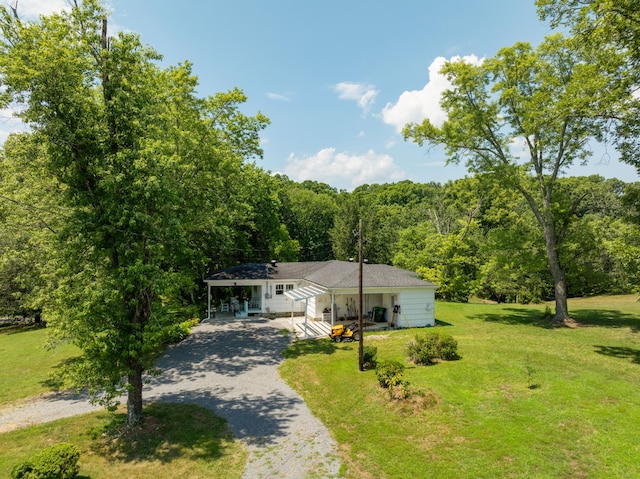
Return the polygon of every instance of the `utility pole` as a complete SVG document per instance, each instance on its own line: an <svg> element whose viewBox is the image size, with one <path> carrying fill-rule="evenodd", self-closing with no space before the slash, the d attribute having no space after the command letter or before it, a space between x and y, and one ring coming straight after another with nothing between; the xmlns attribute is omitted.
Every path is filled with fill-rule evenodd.
<svg viewBox="0 0 640 479"><path fill-rule="evenodd" d="M364 371L363 350L363 319L362 315L363 307L363 250L362 218L359 221L359 271L358 294L358 321L359 343L358 351L359 359L359 370Z"/></svg>

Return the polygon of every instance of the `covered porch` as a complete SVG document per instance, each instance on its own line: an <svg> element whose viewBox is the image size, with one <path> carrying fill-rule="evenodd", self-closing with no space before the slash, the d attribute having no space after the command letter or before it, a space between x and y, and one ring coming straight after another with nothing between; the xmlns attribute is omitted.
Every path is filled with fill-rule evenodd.
<svg viewBox="0 0 640 479"><path fill-rule="evenodd" d="M248 317L251 315L259 315L263 313L262 286L258 284L238 284L238 281L214 286L208 285L207 318L210 319L214 317L218 314L232 315L236 317Z"/></svg>

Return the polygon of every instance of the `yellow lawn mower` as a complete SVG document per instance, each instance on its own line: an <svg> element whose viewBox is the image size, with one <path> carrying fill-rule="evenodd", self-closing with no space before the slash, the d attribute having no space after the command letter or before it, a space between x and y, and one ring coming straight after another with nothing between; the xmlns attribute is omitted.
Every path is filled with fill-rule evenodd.
<svg viewBox="0 0 640 479"><path fill-rule="evenodd" d="M354 322L349 325L345 327L345 325L341 324L335 325L331 327L331 331L328 336L336 342L351 341L359 341L360 335L357 322Z"/></svg>

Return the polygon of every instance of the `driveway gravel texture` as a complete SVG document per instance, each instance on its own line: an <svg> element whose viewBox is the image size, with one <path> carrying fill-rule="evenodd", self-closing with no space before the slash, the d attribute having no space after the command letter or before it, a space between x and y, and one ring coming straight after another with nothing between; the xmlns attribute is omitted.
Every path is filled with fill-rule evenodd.
<svg viewBox="0 0 640 479"><path fill-rule="evenodd" d="M278 367L283 361L282 351L289 345L290 337L282 333L284 329L291 329L287 319L250 319L242 320L209 320L198 325L184 341L171 347L158 361L157 366L163 372L160 376L150 378L143 394L145 402L194 403L211 410L227 420L235 436L247 445L249 457L243 479L338 478L340 466L337 445L321 422L312 415L302 398L279 377ZM14 407L0 410L0 432L31 424L43 422L96 410L86 399L69 394L58 394L27 401Z"/></svg>

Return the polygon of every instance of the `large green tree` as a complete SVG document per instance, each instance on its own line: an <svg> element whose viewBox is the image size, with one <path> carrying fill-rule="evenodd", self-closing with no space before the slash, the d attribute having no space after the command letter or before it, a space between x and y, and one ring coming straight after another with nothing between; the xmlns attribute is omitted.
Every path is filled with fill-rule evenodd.
<svg viewBox="0 0 640 479"><path fill-rule="evenodd" d="M609 122L609 128L616 133L612 138L617 147L623 161L633 165L640 171L640 98L637 94L640 85L640 0L536 0L538 11L541 19L549 21L552 27L568 27L579 41L579 48L590 52L594 63L598 63L604 71L609 71L612 61L622 61L621 68L612 69L609 89L620 90L623 96L615 109L598 113ZM628 91L634 91L636 95L629 99Z"/></svg>
<svg viewBox="0 0 640 479"><path fill-rule="evenodd" d="M572 211L581 202L579 197L568 203L568 210L558 211L555 192L559 176L575 162L586 162L590 154L588 141L603 138L602 122L597 110L611 109L622 97L622 92L607 90L611 83L598 64L594 64L577 49L570 39L555 35L548 38L535 49L527 43L519 43L499 51L497 55L477 66L461 61L447 63L442 70L453 86L443 94L441 105L449 117L440 127L427 120L420 124L408 124L403 135L421 145L445 145L449 162L465 161L470 171L495 175L503 187L515 190L524 197L543 233L548 264L553 279L556 308L555 321L562 322L569 320L565 266L560 255L560 246L565 238Z"/></svg>
<svg viewBox="0 0 640 479"><path fill-rule="evenodd" d="M224 228L225 215L218 201L227 199L223 179L239 174L244 157L260 154L258 132L268 121L260 115L251 118L240 113L237 106L246 99L239 89L204 99L196 95L197 82L188 63L164 69L159 67L160 56L130 32L108 37L105 8L98 0L73 1L69 11L41 18L38 22L22 22L16 12L1 7L0 73L6 101L16 102L21 108L20 115L40 141L45 154L45 171L64 187L61 202L69 212L62 228L57 233L57 286L43 312L56 335L74 340L84 354L70 371L75 383L87 387L108 405L123 392L127 392L127 425L142 422L142 374L151 367L167 328L181 319L179 299L192 287L193 267L205 263L192 238L202 232L202 223L209 225L209 241L228 244L229 228Z"/></svg>

